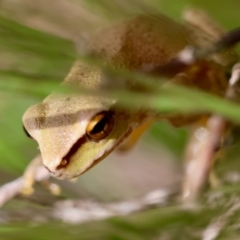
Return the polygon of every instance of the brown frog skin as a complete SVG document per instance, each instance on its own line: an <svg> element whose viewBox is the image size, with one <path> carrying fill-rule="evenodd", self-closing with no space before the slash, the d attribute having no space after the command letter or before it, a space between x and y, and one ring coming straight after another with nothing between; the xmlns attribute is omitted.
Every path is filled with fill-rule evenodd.
<svg viewBox="0 0 240 240"><path fill-rule="evenodd" d="M160 114L141 109L130 110L118 107L117 99L97 96L89 96L78 94L68 95L53 93L40 103L30 107L24 114L23 119L24 127L30 136L38 143L43 164L53 176L62 179L69 179L74 178L85 172L103 159L126 139L122 149L127 149L135 143L145 129L149 127L153 121L164 118ZM146 73L148 69L166 64L187 46L206 47L221 37L224 33L221 28L210 19L208 15L200 11L199 20L195 22L197 15L192 19L191 15L197 10L190 10L184 14L186 22L181 24L161 14L155 15L142 15L127 19L115 25L103 30L92 38L87 45L91 55L97 56L103 62L119 69L135 70ZM209 57L191 66L181 73L171 77L169 81L196 87L223 96L228 83L225 72L237 61L238 55L231 49ZM110 78L106 84L106 76L100 67L89 65L78 59L73 65L63 84L75 85L93 90L101 89L107 84L114 85ZM169 121L176 126L181 126L196 122L202 117L180 116L168 116ZM122 79L121 87L131 90L132 86L129 79Z"/></svg>

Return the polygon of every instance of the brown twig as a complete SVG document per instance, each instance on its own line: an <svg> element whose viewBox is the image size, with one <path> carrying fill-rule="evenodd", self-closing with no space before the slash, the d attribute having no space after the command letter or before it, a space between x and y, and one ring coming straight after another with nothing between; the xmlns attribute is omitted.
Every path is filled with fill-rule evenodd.
<svg viewBox="0 0 240 240"><path fill-rule="evenodd" d="M53 219L60 220L66 223L71 224L77 224L89 221L96 220L102 220L114 216L121 216L130 214L134 212L142 211L151 207L162 205L166 204L170 196L175 193L167 190L159 189L160 190L153 191L147 194L143 197L138 199L127 201L116 202L110 203L101 203L91 200L62 200L55 202L48 210L46 215L44 212L39 213L37 209L31 209L31 204L27 209L32 214L26 214L26 209L18 210L17 216L21 215L21 220L34 221L39 219L46 221ZM23 185L23 176L17 179L0 187L0 206L2 206L20 193ZM44 167L39 167L36 176L35 181L41 181L45 180L49 178L49 174ZM16 216L7 211L6 212L2 210L1 215L0 221L5 222L11 219L15 221Z"/></svg>
<svg viewBox="0 0 240 240"><path fill-rule="evenodd" d="M66 223L77 224L89 221L107 219L105 218L116 216L121 216L128 215L135 212L139 212L150 208L158 206L165 205L170 196L174 193L166 190L160 189L148 193L142 198L137 199L129 201L125 201L109 203L100 203L95 201L89 200L82 201L82 200L75 201L71 200L59 201L54 204L53 215L54 218L59 220L59 219Z"/></svg>

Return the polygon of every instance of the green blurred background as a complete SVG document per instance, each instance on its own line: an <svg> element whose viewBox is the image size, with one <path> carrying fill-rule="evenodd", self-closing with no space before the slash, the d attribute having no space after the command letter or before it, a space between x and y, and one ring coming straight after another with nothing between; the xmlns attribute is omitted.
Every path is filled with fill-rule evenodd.
<svg viewBox="0 0 240 240"><path fill-rule="evenodd" d="M81 33L88 34L89 30L96 30L126 16L133 15L152 9L159 11L175 19L180 21L182 11L189 6L199 7L206 10L220 25L229 30L235 28L240 25L240 0L221 1L205 0L188 1L178 0L174 1L166 0L106 1L55 0L50 2L46 0L1 0L0 5L0 100L0 183L3 184L21 175L25 167L38 152L36 143L28 139L23 132L21 119L24 112L29 106L40 101L52 91L62 80L67 73L75 58L77 50L81 44ZM76 183L57 181L63 188L62 197L87 199L92 198L98 201L110 201L137 198L150 191L158 188L169 189L178 187L181 181L182 173L182 158L188 133L187 129L173 129L166 121L155 124L131 153L126 155L114 153L104 161L87 173L80 177ZM76 227L61 223L52 222L33 224L26 222L6 222L4 214L0 212L0 219L4 223L0 227L0 239L119 239L200 239L201 232L219 212L220 208L206 209L196 213L183 211L174 206L154 210L124 218L115 218L102 222L92 222ZM217 172L230 187L230 173L238 174L240 169L238 159L239 143L230 148L225 161L220 161L217 165ZM237 224L237 213L218 239L238 239L238 232L232 226ZM11 212L28 209L28 204L34 204L22 199L10 202L3 210ZM39 191L42 192L41 198L51 198L48 193L39 187ZM229 193L234 194L238 192L236 181L233 190ZM40 211L46 212L45 208L41 206Z"/></svg>

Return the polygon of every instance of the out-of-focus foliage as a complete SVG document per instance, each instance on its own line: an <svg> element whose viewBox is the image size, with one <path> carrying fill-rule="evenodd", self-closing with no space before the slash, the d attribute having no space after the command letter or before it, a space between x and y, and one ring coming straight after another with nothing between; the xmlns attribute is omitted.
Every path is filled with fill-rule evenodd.
<svg viewBox="0 0 240 240"><path fill-rule="evenodd" d="M0 117L0 167L2 171L0 179L2 183L6 182L11 174L15 177L19 176L27 164L37 152L36 143L29 140L22 131L21 117L27 107L39 101L55 89L65 76L81 48L81 42L85 35L122 18L144 12L159 11L179 20L183 9L189 5L203 8L222 25L227 29L232 29L238 26L240 21L239 11L240 5L239 0L233 0L217 2L212 0L180 0L176 1L162 0L150 0L118 1L100 0L82 1L78 0L66 1L48 1L6 0L0 2ZM218 206L209 210L206 205L203 210L196 213L183 211L174 206L162 209L149 211L125 218L113 219L100 223L88 223L78 227L71 227L56 223L40 224L28 230L30 223L16 224L11 223L0 227L0 239L45 239L49 238L72 239L198 239L194 233L200 231L208 225L214 217L225 212ZM179 170L179 161L172 161L181 159L184 149L187 133L186 129L175 129L165 122L155 124L146 136L145 141L149 141L152 146L162 149L154 155L160 162L140 159L141 151L137 149L131 166L130 160L122 165L116 161L104 163L96 170L82 177L79 184L74 186L65 184L70 188L68 194L76 196L92 196L104 200L110 200L116 198L125 198L135 191L137 197L141 192L142 187L146 192L149 187L145 182L151 182L151 187L156 186L163 184L167 177L174 179L171 184L179 181L175 179L175 172L165 168L170 163ZM160 91L159 95L149 96L148 101L141 100L142 96L132 94L128 92L116 92L121 98L133 103L140 101L156 109L165 111L174 110L195 112L196 108L222 114L232 120L240 122L240 108L236 105L206 94L173 86L172 88ZM238 171L240 167L238 161L238 153L239 145L236 145L228 156L229 163L225 161L219 162L218 171L223 175L227 170ZM237 240L235 229L230 226L219 239L228 239L227 235ZM146 180L153 172L157 165L163 170L155 179ZM238 212L232 221L236 225ZM115 176L116 183L109 182ZM147 149L151 154L155 150ZM123 173L127 175L122 177Z"/></svg>

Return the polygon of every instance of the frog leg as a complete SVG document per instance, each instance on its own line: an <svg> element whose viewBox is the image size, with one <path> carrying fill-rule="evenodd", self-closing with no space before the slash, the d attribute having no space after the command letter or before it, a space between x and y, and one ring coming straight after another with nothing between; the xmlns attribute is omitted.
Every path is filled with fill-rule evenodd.
<svg viewBox="0 0 240 240"><path fill-rule="evenodd" d="M25 170L23 174L23 183L22 187L21 192L23 195L30 195L34 192L34 188L33 187L37 179L37 174L40 168L43 168L41 155L38 155L31 161ZM44 177L44 178L40 180L41 184L45 187L54 195L59 195L60 191L60 188L57 184L53 183L50 182L49 179L50 176L46 177Z"/></svg>
<svg viewBox="0 0 240 240"><path fill-rule="evenodd" d="M199 30L207 34L207 35L212 37L212 39L217 40L221 38L225 33L225 30L217 23L212 19L210 15L209 15L203 10L196 8L186 8L183 12L183 18L186 22L188 24L193 26Z"/></svg>
<svg viewBox="0 0 240 240"><path fill-rule="evenodd" d="M226 35L226 31L217 23L204 11L200 9L194 8L187 8L183 13L183 18L186 22L191 31L192 35L192 40L198 47L202 48L206 48L217 41L221 39ZM228 46L223 50L210 56L211 59L216 62L223 66L227 66L227 67L231 66L237 62L239 57L237 53L234 49L234 43L232 46Z"/></svg>
<svg viewBox="0 0 240 240"><path fill-rule="evenodd" d="M231 126L227 123L223 117L216 115L212 115L207 119L200 123L194 130L192 136L186 149L186 153L185 157L187 160L185 167L185 175L184 177L182 195L184 200L189 200L191 201L196 199L209 178L211 170L214 165L216 158L216 154L219 150L224 144L225 136L230 133L228 131ZM239 96L239 89L238 83L240 79L240 63L237 63L233 68L231 77L229 81L229 85L224 98L234 101L238 100Z"/></svg>
<svg viewBox="0 0 240 240"><path fill-rule="evenodd" d="M196 200L199 194L208 181L210 176L211 170L214 165L216 158L216 153L219 149L221 145L221 141L224 134L226 125L224 119L219 116L215 115L203 121L198 126L194 128L192 135L186 148L185 159L185 170L183 183L182 196L184 201L192 201Z"/></svg>
<svg viewBox="0 0 240 240"><path fill-rule="evenodd" d="M27 195L31 195L34 191L33 186L35 182L35 177L38 167L42 165L42 160L41 155L38 155L29 163L23 174L23 185L21 191L22 194Z"/></svg>

